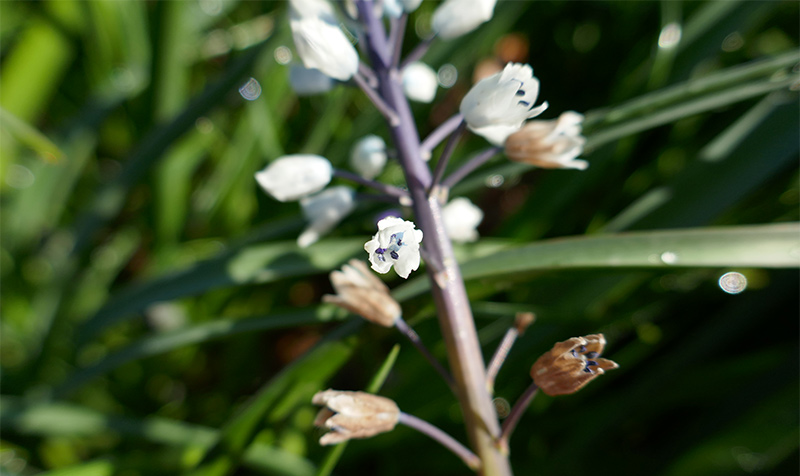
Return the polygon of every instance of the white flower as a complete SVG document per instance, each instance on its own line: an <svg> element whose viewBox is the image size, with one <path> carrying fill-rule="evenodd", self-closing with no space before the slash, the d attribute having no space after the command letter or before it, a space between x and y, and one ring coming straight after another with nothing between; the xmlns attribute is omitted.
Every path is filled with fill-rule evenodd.
<svg viewBox="0 0 800 476"><path fill-rule="evenodd" d="M300 203L304 216L310 223L297 239L299 247L304 248L318 241L320 237L332 230L339 222L352 212L355 207L355 190L345 186L336 186L327 189L315 195L301 199Z"/></svg>
<svg viewBox="0 0 800 476"><path fill-rule="evenodd" d="M587 168L589 164L584 160L576 159L582 153L585 139L581 134L582 115L573 111L568 111L561 114L557 120L530 121L517 132L509 136L505 143L505 153L511 160L530 164L543 168L567 168L583 170Z"/></svg>
<svg viewBox="0 0 800 476"><path fill-rule="evenodd" d="M404 12L409 13L414 11L418 8L422 1L423 0L383 0L383 13L388 16L395 18L399 18Z"/></svg>
<svg viewBox="0 0 800 476"><path fill-rule="evenodd" d="M256 180L265 191L276 199L283 202L297 200L305 196L315 193L323 188L330 182L333 170L329 161L321 156L306 154L284 156L274 161L262 170L255 174Z"/></svg>
<svg viewBox="0 0 800 476"><path fill-rule="evenodd" d="M482 136L495 145L502 145L507 137L518 130L526 120L542 113L548 106L547 101L537 107L533 107L539 93L539 81L533 74L532 68L528 64L508 63L503 71L482 80L473 86L461 102L460 111L464 116L470 130Z"/></svg>
<svg viewBox="0 0 800 476"><path fill-rule="evenodd" d="M402 84L404 94L411 100L424 103L429 103L433 101L438 87L438 80L436 72L430 67L424 63L420 62L413 62L406 66L402 72Z"/></svg>
<svg viewBox="0 0 800 476"><path fill-rule="evenodd" d="M316 69L333 78L344 81L352 77L357 72L359 61L358 54L351 42L341 29L332 9L328 3L322 0L291 0L290 25L298 54L306 67Z"/></svg>
<svg viewBox="0 0 800 476"><path fill-rule="evenodd" d="M354 146L351 152L350 159L350 165L363 177L371 180L379 174L383 169L387 161L386 146L385 142L381 137L374 135L368 135L359 140Z"/></svg>
<svg viewBox="0 0 800 476"><path fill-rule="evenodd" d="M481 222L484 216L483 211L472 203L468 198L460 197L452 200L442 208L442 217L447 234L454 242L469 242L477 240L478 236L477 227Z"/></svg>
<svg viewBox="0 0 800 476"><path fill-rule="evenodd" d="M308 68L296 64L291 66L289 76L290 83L295 93L301 96L319 94L324 93L332 89L334 85L334 81L328 76L316 69Z"/></svg>
<svg viewBox="0 0 800 476"><path fill-rule="evenodd" d="M388 273L393 264L398 275L404 278L408 277L411 271L418 269L420 262L419 245L423 237L423 231L415 229L415 223L395 217L386 217L378 222L378 233L369 241L365 245L365 249L369 254L369 259L373 270L383 274Z"/></svg>
<svg viewBox="0 0 800 476"><path fill-rule="evenodd" d="M472 31L485 22L492 18L494 8L497 0L447 0L436 9L433 15L432 26L433 30L443 39L452 39L463 35Z"/></svg>

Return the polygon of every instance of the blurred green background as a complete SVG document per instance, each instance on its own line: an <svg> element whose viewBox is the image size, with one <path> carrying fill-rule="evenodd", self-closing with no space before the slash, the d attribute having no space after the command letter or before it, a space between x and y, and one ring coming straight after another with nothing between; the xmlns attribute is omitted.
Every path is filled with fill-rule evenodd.
<svg viewBox="0 0 800 476"><path fill-rule="evenodd" d="M293 243L303 224L297 203L277 203L259 191L252 174L283 153L319 153L344 168L351 145L368 132L388 137L381 119L358 89L341 87L327 95L297 99L287 81L293 48L284 2L199 1L0 1L0 199L2 203L1 471L8 475L315 474L337 474L464 474L467 470L454 456L406 428L333 450L317 446L310 397L319 389L376 390L464 441L457 401L419 355L394 331L372 326L318 302L330 290L326 274L352 256L359 257L385 204L365 203L328 238L303 251ZM456 83L439 91L435 105L413 105L422 136L455 112L477 65L530 62L541 81L541 98L551 103L545 119L569 109L586 113L587 172L531 170L498 157L452 192L468 196L486 212L480 243L459 247L485 355L490 356L517 311L535 311L538 319L513 349L496 385L500 412L530 384L529 367L555 341L602 331L610 342L605 355L622 366L571 397L537 396L511 440L512 462L518 475L608 474L659 475L798 474L798 265L800 232L796 225L770 225L798 221L798 17L798 2L499 2L492 21L458 41L436 42L424 60ZM422 272L405 284L388 275L410 321L439 358L445 354ZM427 2L410 18L407 51L426 30L435 4ZM747 276L748 288L738 296L724 293L716 281L731 269ZM248 102L237 91L251 77L259 81L263 94ZM472 136L456 153L455 163L487 145ZM380 179L402 185L400 169L393 163Z"/></svg>

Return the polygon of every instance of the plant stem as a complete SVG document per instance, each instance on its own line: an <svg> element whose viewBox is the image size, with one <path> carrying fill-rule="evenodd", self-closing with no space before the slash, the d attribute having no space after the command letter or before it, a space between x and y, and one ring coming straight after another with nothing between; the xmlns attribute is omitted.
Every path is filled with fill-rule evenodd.
<svg viewBox="0 0 800 476"><path fill-rule="evenodd" d="M442 181L442 187L447 189L451 188L472 172L491 159L502 150L500 147L490 147L470 158L467 162L462 165Z"/></svg>
<svg viewBox="0 0 800 476"><path fill-rule="evenodd" d="M399 124L399 119L396 113L368 83L368 80L359 73L358 73L351 77L373 103L378 110L386 119L390 125L395 126Z"/></svg>
<svg viewBox="0 0 800 476"><path fill-rule="evenodd" d="M347 171L339 169L334 169L334 176L337 177L364 185L380 192L390 195L399 199L401 204L405 205L409 205L410 198L408 192L399 188L379 182L365 178L357 174Z"/></svg>
<svg viewBox="0 0 800 476"><path fill-rule="evenodd" d="M419 60L423 57L430 47L432 43L435 38L435 36L430 37L430 38L422 40L409 54L402 62L399 69L401 70L411 63Z"/></svg>
<svg viewBox="0 0 800 476"><path fill-rule="evenodd" d="M453 153L458 142L466 128L466 122L462 121L456 129L450 136L436 165L433 177L432 188L435 188L440 182L443 176L449 160Z"/></svg>
<svg viewBox="0 0 800 476"><path fill-rule="evenodd" d="M522 394L512 408L508 416L502 426L502 434L499 439L499 443L505 452L508 450L508 442L512 433L517 425L522 415L533 399L538 391L538 386L534 383L532 383Z"/></svg>
<svg viewBox="0 0 800 476"><path fill-rule="evenodd" d="M489 391L493 392L495 379L517 337L519 336L519 332L515 327L511 327L507 331L495 352L487 368L487 377L486 384Z"/></svg>
<svg viewBox="0 0 800 476"><path fill-rule="evenodd" d="M379 91L384 100L396 111L400 121L398 125L389 125L390 132L398 151L398 160L405 173L417 223L424 233L425 247L434 265L427 268L440 325L448 352L448 357L471 446L482 462L479 471L482 476L508 476L512 474L507 455L496 446L496 438L501 434L491 397L485 386L485 366L463 279L449 239L445 233L439 200L427 198L427 191L433 181L430 170L421 155L419 136L410 107L402 91L399 72L395 69L387 68L381 60L381 52L387 52L388 46L382 23L373 14L370 2L358 1L358 7L366 29L367 48L380 82ZM435 279L433 268L441 269L442 279Z"/></svg>
<svg viewBox="0 0 800 476"><path fill-rule="evenodd" d="M425 421L407 413L400 412L398 422L412 428L417 430L435 440L448 449L461 459L467 466L476 471L481 465L480 459L471 451L448 434L437 427Z"/></svg>
<svg viewBox="0 0 800 476"><path fill-rule="evenodd" d="M448 119L437 127L437 128L424 139L420 147L423 159L427 161L430 157L432 150L463 123L464 117L460 114L456 114Z"/></svg>
<svg viewBox="0 0 800 476"><path fill-rule="evenodd" d="M395 327L409 339L412 343L437 371L442 377L450 388L455 392L456 390L454 381L452 376L430 352L425 346L416 332L400 317L395 322Z"/></svg>
<svg viewBox="0 0 800 476"><path fill-rule="evenodd" d="M402 53L402 48L404 36L408 18L408 14L404 12L398 19L392 19L391 24L391 29L389 39L389 43L392 49L391 67L397 67L400 61L400 57Z"/></svg>

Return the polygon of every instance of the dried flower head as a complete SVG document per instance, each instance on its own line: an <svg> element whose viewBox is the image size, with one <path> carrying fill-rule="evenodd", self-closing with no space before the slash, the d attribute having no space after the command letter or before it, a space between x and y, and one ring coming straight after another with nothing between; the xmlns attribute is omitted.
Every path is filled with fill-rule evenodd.
<svg viewBox="0 0 800 476"><path fill-rule="evenodd" d="M333 271L329 276L337 295L326 295L322 297L324 302L332 303L360 316L369 321L387 327L392 327L401 313L400 305L389 295L389 289L382 281L372 274L365 264L361 261L354 259L344 266L341 271Z"/></svg>
<svg viewBox="0 0 800 476"><path fill-rule="evenodd" d="M367 438L385 432L391 431L397 424L400 412L396 404L390 399L362 392L344 391L328 390L316 393L312 399L312 403L325 406L318 414L314 422L316 426L331 430L320 438L320 445L326 445L337 444L352 439Z"/></svg>
<svg viewBox="0 0 800 476"><path fill-rule="evenodd" d="M505 153L512 160L537 166L543 168L567 168L583 170L589 166L588 162L576 158L583 152L585 139L581 134L581 124L584 119L582 115L572 111L568 111L561 114L557 120L535 120L527 122L520 130L508 136L505 142Z"/></svg>
<svg viewBox="0 0 800 476"><path fill-rule="evenodd" d="M593 379L609 370L617 368L618 364L610 360L599 358L606 343L603 334L594 334L583 337L574 337L568 340L558 343L548 352L539 357L531 369L531 374L537 386L545 393L552 396L570 394L577 391Z"/></svg>

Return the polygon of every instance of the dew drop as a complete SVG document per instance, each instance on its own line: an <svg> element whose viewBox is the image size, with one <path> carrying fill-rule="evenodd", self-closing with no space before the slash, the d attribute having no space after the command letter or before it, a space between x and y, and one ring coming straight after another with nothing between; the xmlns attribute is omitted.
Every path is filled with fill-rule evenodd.
<svg viewBox="0 0 800 476"><path fill-rule="evenodd" d="M251 77L243 86L239 88L239 92L244 99L251 101L256 100L260 96L261 92L261 87L258 81Z"/></svg>
<svg viewBox="0 0 800 476"><path fill-rule="evenodd" d="M729 294L738 294L744 291L747 286L747 279L743 274L736 272L729 272L722 275L719 279L718 284L723 291Z"/></svg>
<svg viewBox="0 0 800 476"><path fill-rule="evenodd" d="M486 186L492 188L497 188L503 185L504 181L504 177L502 175L496 174L490 176L486 178Z"/></svg>
<svg viewBox="0 0 800 476"><path fill-rule="evenodd" d="M665 252L663 252L660 256L660 260L665 264L673 264L677 263L678 259L678 257L676 253L669 251Z"/></svg>
<svg viewBox="0 0 800 476"><path fill-rule="evenodd" d="M510 412L511 408L509 401L501 397L497 397L493 399L493 404L497 413L498 417L502 419L507 417Z"/></svg>
<svg viewBox="0 0 800 476"><path fill-rule="evenodd" d="M449 88L453 86L456 82L458 77L458 73L457 68L453 65L448 63L441 66L438 70L437 74L437 78L439 85L443 88Z"/></svg>

